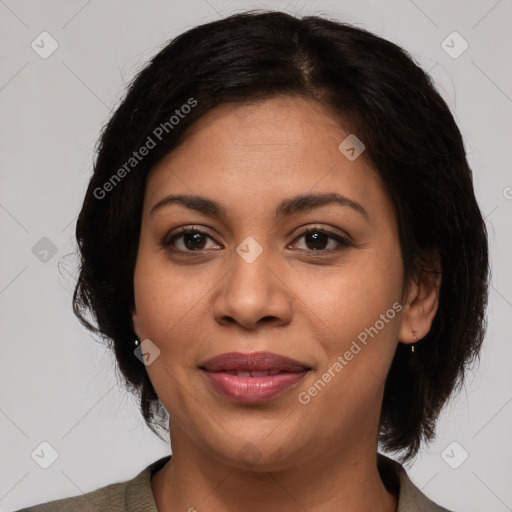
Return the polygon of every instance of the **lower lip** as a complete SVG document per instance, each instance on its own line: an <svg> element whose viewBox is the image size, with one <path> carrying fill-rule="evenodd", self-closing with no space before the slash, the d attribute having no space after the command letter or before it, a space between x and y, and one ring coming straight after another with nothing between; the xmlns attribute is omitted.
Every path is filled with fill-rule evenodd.
<svg viewBox="0 0 512 512"><path fill-rule="evenodd" d="M267 401L280 395L298 385L309 371L297 372L286 372L274 375L259 377L240 377L224 372L213 372L203 371L206 375L216 391L226 398L236 402L245 403L257 403Z"/></svg>

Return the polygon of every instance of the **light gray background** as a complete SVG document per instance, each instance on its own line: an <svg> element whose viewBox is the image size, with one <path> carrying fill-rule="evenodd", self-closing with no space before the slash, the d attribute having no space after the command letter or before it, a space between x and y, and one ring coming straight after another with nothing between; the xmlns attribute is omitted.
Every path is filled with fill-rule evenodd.
<svg viewBox="0 0 512 512"><path fill-rule="evenodd" d="M52 1L0 0L0 144L1 152L0 211L1 243L0 256L1 380L0 405L1 453L0 511L10 511L36 503L74 495L135 476L144 466L171 451L145 427L133 400L117 383L112 356L79 325L70 308L74 277L74 226L92 166L94 145L100 131L137 69L170 38L188 28L248 8L275 8L295 14L325 14L365 27L409 50L424 69L430 72L460 125L474 173L477 196L489 228L493 275L489 311L489 327L478 373L473 372L464 391L443 411L437 440L423 450L409 470L412 479L428 495L451 510L498 512L512 510L512 418L511 359L512 273L510 269L512 197L511 149L512 72L510 67L512 0L450 1L440 0L223 2L219 0L159 1ZM59 456L48 469L41 469L30 456L43 440L51 444ZM455 60L446 53L440 44L455 30L470 44L467 50ZM30 46L44 30L50 33L60 46L49 58L43 59ZM31 249L42 237L50 239L58 251L44 263ZM469 458L455 470L446 463L441 454L454 440L459 444L443 453L453 466L467 450ZM447 42L457 50L461 41Z"/></svg>

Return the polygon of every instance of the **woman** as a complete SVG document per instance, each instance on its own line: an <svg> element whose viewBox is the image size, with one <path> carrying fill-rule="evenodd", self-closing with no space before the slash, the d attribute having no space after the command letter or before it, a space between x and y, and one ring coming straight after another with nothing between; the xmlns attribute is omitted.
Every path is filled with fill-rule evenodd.
<svg viewBox="0 0 512 512"><path fill-rule="evenodd" d="M427 76L401 48L362 29L317 17L298 18L279 12L256 12L237 15L192 29L168 44L134 80L125 98L103 132L94 171L77 224L77 237L82 263L74 298L75 311L84 324L110 341L127 385L140 395L141 411L148 425L160 436L160 407L168 411L172 454L149 465L131 480L24 510L194 511L444 511L411 483L401 464L377 452L378 442L403 462L413 458L422 442L434 438L437 415L478 353L483 339L488 274L487 233L476 201L462 138L450 111ZM86 314L92 313L96 326L87 322Z"/></svg>

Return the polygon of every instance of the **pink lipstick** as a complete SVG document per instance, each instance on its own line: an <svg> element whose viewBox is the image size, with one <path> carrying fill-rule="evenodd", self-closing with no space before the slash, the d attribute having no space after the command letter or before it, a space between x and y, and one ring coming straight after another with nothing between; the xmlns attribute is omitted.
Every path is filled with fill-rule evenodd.
<svg viewBox="0 0 512 512"><path fill-rule="evenodd" d="M311 368L296 360L269 352L260 352L248 353L230 352L212 358L198 365L202 370L215 390L224 397L240 403L260 403L276 397L297 386Z"/></svg>

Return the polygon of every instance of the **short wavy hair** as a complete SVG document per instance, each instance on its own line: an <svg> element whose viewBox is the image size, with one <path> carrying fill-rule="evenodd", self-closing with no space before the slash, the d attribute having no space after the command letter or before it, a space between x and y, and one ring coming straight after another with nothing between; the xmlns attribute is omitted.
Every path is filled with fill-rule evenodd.
<svg viewBox="0 0 512 512"><path fill-rule="evenodd" d="M149 171L166 155L183 141L186 130L208 111L226 102L245 102L280 95L296 95L320 102L365 142L365 156L382 179L396 209L405 280L411 280L420 271L436 271L435 265L426 266L428 254L436 254L442 276L439 306L430 331L412 354L406 345L399 343L385 383L379 438L382 446L406 460L416 455L421 442L434 438L436 421L446 400L462 383L469 365L477 359L485 333L489 270L486 226L476 201L462 136L450 111L429 77L402 48L361 28L316 16L296 17L281 12L256 10L237 14L190 29L169 42L134 78L125 96L101 132L93 172L75 228L81 265L73 299L73 310L80 320L113 348L125 385L138 397L145 422L156 435L165 426L156 419L161 405L143 364L134 355L134 333L131 316L134 300L133 278L139 240L145 183ZM158 143L143 158L129 159L157 133ZM180 109L194 99L194 108ZM171 120L181 112L178 122Z"/></svg>

